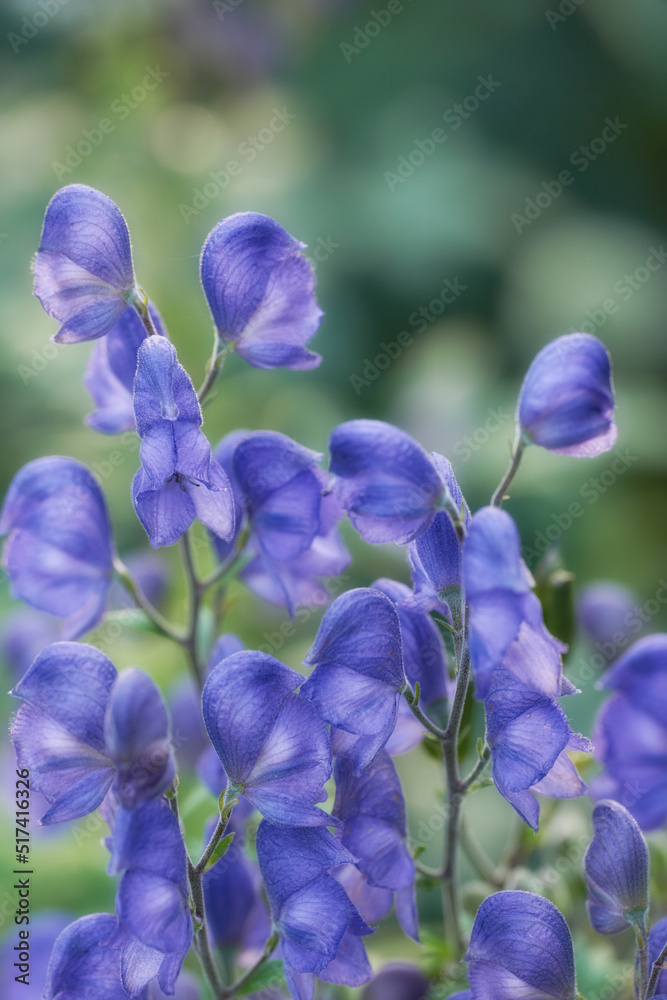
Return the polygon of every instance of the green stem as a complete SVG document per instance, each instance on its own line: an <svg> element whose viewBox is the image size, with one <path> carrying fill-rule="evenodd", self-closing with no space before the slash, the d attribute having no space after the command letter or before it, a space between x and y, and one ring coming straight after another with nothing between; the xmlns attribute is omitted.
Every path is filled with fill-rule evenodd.
<svg viewBox="0 0 667 1000"><path fill-rule="evenodd" d="M231 349L229 345L219 346L219 342L216 334L214 341L214 345L212 354L207 364L205 378L198 392L198 398L201 405L212 389L222 369L225 360Z"/></svg>
<svg viewBox="0 0 667 1000"><path fill-rule="evenodd" d="M521 433L518 427L511 455L510 462L503 478L492 496L491 501L491 506L501 507L503 502L506 498L506 492L514 478L520 464L525 446L521 437Z"/></svg>
<svg viewBox="0 0 667 1000"><path fill-rule="evenodd" d="M154 324L148 308L148 298L143 290L136 285L126 297L126 301L136 309L149 336L154 336L159 335Z"/></svg>
<svg viewBox="0 0 667 1000"><path fill-rule="evenodd" d="M180 542L186 576L188 581L189 601L188 621L185 638L183 644L186 650L190 667L194 678L199 688L203 688L205 672L205 666L201 661L198 648L198 630L203 591L196 572L189 528L181 537Z"/></svg>
<svg viewBox="0 0 667 1000"><path fill-rule="evenodd" d="M278 933L274 932L268 939L260 956L253 966L246 970L240 977L227 987L222 990L220 996L225 999L234 996L252 977L256 972L269 958L277 946L279 939Z"/></svg>
<svg viewBox="0 0 667 1000"><path fill-rule="evenodd" d="M504 886L505 878L501 870L495 866L484 850L474 834L464 814L461 821L461 845L467 857L482 878L496 888L500 889Z"/></svg>
<svg viewBox="0 0 667 1000"><path fill-rule="evenodd" d="M477 762L468 774L462 781L462 789L467 792L484 770L491 756L491 751L489 745L485 744L480 754Z"/></svg>
<svg viewBox="0 0 667 1000"><path fill-rule="evenodd" d="M658 981L663 965L667 960L667 944L666 942L657 958L653 964L651 973L644 996L644 1000L651 1000L654 996Z"/></svg>
<svg viewBox="0 0 667 1000"><path fill-rule="evenodd" d="M127 567L116 554L113 561L114 570L139 607L153 623L163 635L173 641L182 644L185 636L174 628L171 624L147 599L138 583L132 577Z"/></svg>
<svg viewBox="0 0 667 1000"><path fill-rule="evenodd" d="M414 692L407 683L401 690L405 699L413 714L423 726L426 729L440 740L444 738L445 732L425 714L419 705L419 695L418 691Z"/></svg>

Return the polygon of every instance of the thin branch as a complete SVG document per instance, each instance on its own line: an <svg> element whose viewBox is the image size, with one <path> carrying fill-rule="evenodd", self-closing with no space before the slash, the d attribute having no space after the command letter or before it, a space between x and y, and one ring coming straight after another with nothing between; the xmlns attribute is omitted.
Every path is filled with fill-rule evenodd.
<svg viewBox="0 0 667 1000"><path fill-rule="evenodd" d="M155 608L144 594L139 584L135 581L127 567L116 554L113 561L113 568L125 587L134 599L138 606L163 635L173 641L182 644L185 639L185 635L175 629L167 619Z"/></svg>
<svg viewBox="0 0 667 1000"><path fill-rule="evenodd" d="M441 741L444 737L445 731L430 719L423 711L419 705L419 693L414 691L406 684L402 690L403 695L414 716L422 725L426 729Z"/></svg>
<svg viewBox="0 0 667 1000"><path fill-rule="evenodd" d="M268 960L278 944L279 936L275 931L268 939L260 956L253 966L246 970L240 977L227 987L223 989L220 995L223 999L231 997L250 981L260 967Z"/></svg>
<svg viewBox="0 0 667 1000"><path fill-rule="evenodd" d="M652 966L652 969L645 993L644 1000L651 1000L654 996L660 974L663 966L667 959L667 941Z"/></svg>
<svg viewBox="0 0 667 1000"><path fill-rule="evenodd" d="M193 676L199 688L203 688L205 668L200 659L198 648L198 629L202 595L201 584L197 576L189 529L181 537L180 542L189 591L189 607L188 622L185 640L183 642L186 651Z"/></svg>
<svg viewBox="0 0 667 1000"><path fill-rule="evenodd" d="M222 369L225 360L231 348L226 344L220 349L218 338L216 332L214 340L213 352L207 364L205 378L198 392L198 398L201 405L212 389Z"/></svg>
<svg viewBox="0 0 667 1000"><path fill-rule="evenodd" d="M506 496L506 492L514 478L520 464L523 455L524 447L519 427L517 429L516 439L513 446L509 465L500 483L492 496L491 501L491 506L501 507Z"/></svg>
<svg viewBox="0 0 667 1000"><path fill-rule="evenodd" d="M502 868L495 866L478 841L464 815L461 822L461 845L469 860L483 879L498 889L502 889L505 883L505 878Z"/></svg>
<svg viewBox="0 0 667 1000"><path fill-rule="evenodd" d="M491 749L486 743L476 763L467 776L462 781L461 786L463 791L468 791L484 770L491 756Z"/></svg>

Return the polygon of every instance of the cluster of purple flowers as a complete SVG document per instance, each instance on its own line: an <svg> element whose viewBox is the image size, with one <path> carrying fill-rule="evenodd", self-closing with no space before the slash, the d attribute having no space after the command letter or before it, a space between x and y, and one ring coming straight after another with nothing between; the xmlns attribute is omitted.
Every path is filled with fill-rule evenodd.
<svg viewBox="0 0 667 1000"><path fill-rule="evenodd" d="M153 548L172 545L198 520L208 529L219 574L233 568L253 593L294 613L311 602L323 578L341 574L350 562L337 527L345 515L366 542L406 545L413 586L387 578L341 594L326 611L304 665L314 668L307 678L268 654L245 649L233 636L222 636L212 651L200 701L184 695L173 709L193 734L191 763L220 802L198 863L187 855L180 821L170 718L156 685L141 669L120 672L97 648L77 641L105 616L114 570L126 573L115 552L105 500L93 475L73 458L41 458L22 468L9 487L0 522L13 595L62 620L62 640L44 647L11 693L22 700L11 729L18 761L50 804L42 824L73 820L98 809L108 824L109 874L120 875L115 913L86 916L67 927L55 941L44 996L49 1000L198 995L181 967L192 943L216 998L231 996L236 988L223 986L209 945L236 949L251 975L276 948L293 1000L313 1000L316 979L355 988L374 978L363 941L393 906L404 933L419 942L415 858L409 847L404 795L392 757L416 747L430 731L447 763L448 794L460 797L473 785L459 776L457 737L470 677L486 715L486 735L473 776L491 760L494 786L531 828L539 828L538 795L568 799L586 791L569 753L593 750L589 740L572 732L559 699L578 693L562 672L565 647L547 630L514 520L500 506L523 449L533 443L556 453L587 457L611 448L616 436L610 358L598 339L581 333L558 338L535 357L520 392L512 468L491 504L471 514L446 457L426 452L403 430L376 420L351 420L332 431L328 472L321 455L274 431L234 431L213 448L204 434L201 404L231 349L257 368L311 369L322 360L306 347L321 319L302 245L268 217L246 212L224 220L209 234L202 251L201 280L214 322L215 350L199 393L181 365L158 312L135 281L127 223L111 200L92 189L77 184L59 191L48 207L35 266L35 294L61 325L54 339L63 343L96 340L85 379L96 408L87 423L104 434L137 429L141 463L132 486L133 506ZM599 720L598 752L605 765L586 867L591 922L603 934L635 926L644 967L661 950L660 923L648 937L648 857L640 827L616 800L638 775L651 783L629 807L643 828L661 825L667 818L667 733L661 713L667 675L665 636L639 642L612 668L604 683L616 691ZM571 934L554 904L530 893L503 891L487 898L479 909L465 957L472 1000L577 997ZM333 778L336 793L329 812L325 785ZM261 816L252 856L254 812Z"/></svg>

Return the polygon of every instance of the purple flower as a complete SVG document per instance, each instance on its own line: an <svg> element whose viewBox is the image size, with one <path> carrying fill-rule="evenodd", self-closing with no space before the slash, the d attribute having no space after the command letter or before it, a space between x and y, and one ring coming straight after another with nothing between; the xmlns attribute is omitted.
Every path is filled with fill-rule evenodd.
<svg viewBox="0 0 667 1000"><path fill-rule="evenodd" d="M505 891L496 893L484 900L476 915L469 946L464 960L469 962L468 976L474 1000L517 1000L518 996L574 1000L577 995L572 940L567 924L555 906L544 898L527 892Z"/></svg>
<svg viewBox="0 0 667 1000"><path fill-rule="evenodd" d="M537 831L539 819L539 806L533 794L537 792L549 797L568 798L584 795L585 787L566 751L575 750L589 752L593 749L590 741L571 731L566 717L557 702L526 686L505 670L499 668L494 673L492 685L486 700L487 739L492 755L494 783L502 795L506 798L528 825Z"/></svg>
<svg viewBox="0 0 667 1000"><path fill-rule="evenodd" d="M392 962L383 966L364 990L362 994L362 1000L426 1000L429 992L429 982L422 972L415 966L402 962ZM455 997L462 997L462 994L456 994Z"/></svg>
<svg viewBox="0 0 667 1000"><path fill-rule="evenodd" d="M593 811L594 836L585 854L584 865L588 897L587 908L592 925L598 933L611 934L618 933L633 924L646 935L649 902L648 887L649 856L646 842L638 825L627 810L617 802L604 800L596 805Z"/></svg>
<svg viewBox="0 0 667 1000"><path fill-rule="evenodd" d="M210 445L201 430L202 416L197 396L188 375L178 362L175 349L165 337L155 336L145 339L138 351L138 366L134 384L134 407L138 433L142 439L140 455L142 464L133 481L133 500L136 511L154 547L174 544L196 517L215 534L225 539L232 537L234 526L231 487L223 470L212 457Z"/></svg>
<svg viewBox="0 0 667 1000"><path fill-rule="evenodd" d="M637 610L640 601L630 590L616 583L601 581L589 585L583 589L579 595L577 606L577 615L579 626L607 663L615 659L627 643L630 631L639 631L642 625Z"/></svg>
<svg viewBox="0 0 667 1000"><path fill-rule="evenodd" d="M589 334L574 333L557 338L540 351L533 361L525 377L518 402L517 415L524 441L542 446L553 452L581 457L592 457L609 450L616 441L617 429L613 419L614 399L610 356L602 343Z"/></svg>
<svg viewBox="0 0 667 1000"><path fill-rule="evenodd" d="M44 794L51 806L40 822L45 825L83 816L97 809L111 787L122 805L131 809L162 793L173 781L175 773L170 751L166 710L154 682L139 670L129 669L118 675L111 661L98 650L85 644L60 642L46 647L11 693L25 700L16 715L11 731L19 767L30 767L33 787Z"/></svg>
<svg viewBox="0 0 667 1000"><path fill-rule="evenodd" d="M63 619L63 638L76 638L94 627L102 615L112 572L112 537L106 505L98 484L87 468L75 460L62 457L47 457L30 462L19 471L10 484L0 518L0 534L9 534L4 553L4 561L11 584L13 597Z"/></svg>
<svg viewBox="0 0 667 1000"><path fill-rule="evenodd" d="M202 700L204 720L210 738L230 782L271 822L288 826L331 824L331 818L314 804L327 799L323 787L331 774L331 747L327 730L310 703L300 695L293 693L303 684L303 677L267 654L244 650L227 657L212 670L205 685Z"/></svg>
<svg viewBox="0 0 667 1000"><path fill-rule="evenodd" d="M403 584L387 579L379 579L372 584L372 588L385 594L395 606L399 617L402 641L405 674L412 687L420 683L420 704L429 711L435 721L447 725L448 678L445 648L438 627L429 615L412 610L409 588Z"/></svg>
<svg viewBox="0 0 667 1000"><path fill-rule="evenodd" d="M342 821L341 836L343 844L357 860L358 869L368 886L389 891L388 910L395 893L398 920L407 935L419 942L419 933L415 897L415 868L413 858L406 844L407 831L405 805L398 776L388 753L382 750L361 776L355 776L350 759L338 756L334 762L334 776L336 783L336 797L332 813ZM363 888L359 887L359 895L363 895Z"/></svg>
<svg viewBox="0 0 667 1000"><path fill-rule="evenodd" d="M300 252L306 246L294 239L273 219L257 213L238 213L220 222L207 237L201 254L201 280L218 335L223 343L233 345L235 351L253 366L265 369L280 367L298 370L311 369L320 363L321 357L306 349L305 345L318 329L322 314L314 298L314 277L311 267Z"/></svg>
<svg viewBox="0 0 667 1000"><path fill-rule="evenodd" d="M249 588L271 603L284 604L292 616L296 606L327 603L328 596L317 580L321 577L340 575L349 565L350 557L341 540L336 526L343 514L333 495L323 495L329 479L317 465L320 455L275 432L254 432L232 442L231 455L226 438L216 450L216 455L225 453L232 469L232 479L253 535L248 551L256 554L240 575Z"/></svg>
<svg viewBox="0 0 667 1000"><path fill-rule="evenodd" d="M613 689L625 695L634 706L647 714L660 724L664 724L665 719L664 706L667 699L667 633L658 633L639 640L618 660L601 681L600 686Z"/></svg>
<svg viewBox="0 0 667 1000"><path fill-rule="evenodd" d="M135 428L135 418L133 406L133 388L137 365L137 351L147 336L147 331L138 313L132 308L127 308L106 336L94 345L84 379L85 385L97 408L95 412L86 418L86 424L100 433L115 434ZM156 308L149 302L148 310L159 335L166 336L166 332L161 318Z"/></svg>
<svg viewBox="0 0 667 1000"><path fill-rule="evenodd" d="M115 917L107 914L92 914L79 919L65 928L56 940L51 956L42 1000L128 1000L121 981L119 953L104 943L114 931L116 924Z"/></svg>
<svg viewBox="0 0 667 1000"><path fill-rule="evenodd" d="M99 338L111 330L128 306L135 286L129 234L125 220L117 207L107 196L85 185L74 184L57 191L47 207L39 248L33 264L35 294L48 314L63 324L52 340L61 343L71 343Z"/></svg>
<svg viewBox="0 0 667 1000"><path fill-rule="evenodd" d="M326 981L342 982L353 979L347 985L360 985L372 976L359 936L371 933L371 929L363 922L342 887L329 872L336 866L355 861L351 854L324 828L280 828L263 821L259 827L257 838L258 859L274 923L280 935L286 979L294 1000L313 997L313 972Z"/></svg>
<svg viewBox="0 0 667 1000"><path fill-rule="evenodd" d="M69 923L72 918L61 913L46 912L30 914L30 926L18 925L12 921L0 947L0 984L3 1000L33 1000L37 996L41 997L45 984L49 959L56 939ZM26 945L26 953L22 954L20 945Z"/></svg>
<svg viewBox="0 0 667 1000"><path fill-rule="evenodd" d="M561 653L565 648L545 629L540 602L531 591L532 578L521 557L520 540L516 526L509 514L495 507L484 507L472 517L463 549L463 565L466 601L469 609L469 641L477 698L487 698L494 672L500 665L524 684L551 698L574 692L574 687L562 677Z"/></svg>
<svg viewBox="0 0 667 1000"><path fill-rule="evenodd" d="M302 688L302 694L313 703L323 720L358 737L347 750L357 775L371 764L394 730L401 689L406 682L403 664L400 625L397 611L390 600L379 591L362 588L349 591L338 597L324 615L314 643L304 663L317 666Z"/></svg>
<svg viewBox="0 0 667 1000"><path fill-rule="evenodd" d="M652 969L652 965L658 958L662 949L667 942L667 917L664 917L651 928L648 945L649 971ZM667 995L667 969L663 965L663 970L660 974L656 986L656 993L653 1000L663 1000L663 995Z"/></svg>
<svg viewBox="0 0 667 1000"><path fill-rule="evenodd" d="M428 528L445 493L445 485L433 461L408 434L389 424L380 421L361 419L340 424L332 433L330 443L330 471L334 476L334 491L341 505L347 512L352 523L365 540L374 543L395 542L407 544Z"/></svg>
<svg viewBox="0 0 667 1000"><path fill-rule="evenodd" d="M109 874L123 872L116 897L117 927L105 943L120 951L121 980L126 993L132 998L138 996L151 980L156 979L163 993L171 995L183 961L192 941L193 928L188 903L188 883L186 871L186 854L179 823L166 801L162 799L149 802L131 813L121 807L116 814L111 845L112 851Z"/></svg>

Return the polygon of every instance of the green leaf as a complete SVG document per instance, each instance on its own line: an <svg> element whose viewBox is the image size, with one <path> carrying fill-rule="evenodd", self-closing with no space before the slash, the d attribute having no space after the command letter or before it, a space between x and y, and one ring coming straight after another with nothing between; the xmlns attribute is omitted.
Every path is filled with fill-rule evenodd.
<svg viewBox="0 0 667 1000"><path fill-rule="evenodd" d="M237 992L240 994L245 995L260 991L271 986L286 989L286 985L283 972L283 961L279 959L265 962L260 966L250 978Z"/></svg>
<svg viewBox="0 0 667 1000"><path fill-rule="evenodd" d="M235 834L234 831L221 839L214 850L206 865L204 872L208 871L226 853L234 838Z"/></svg>

